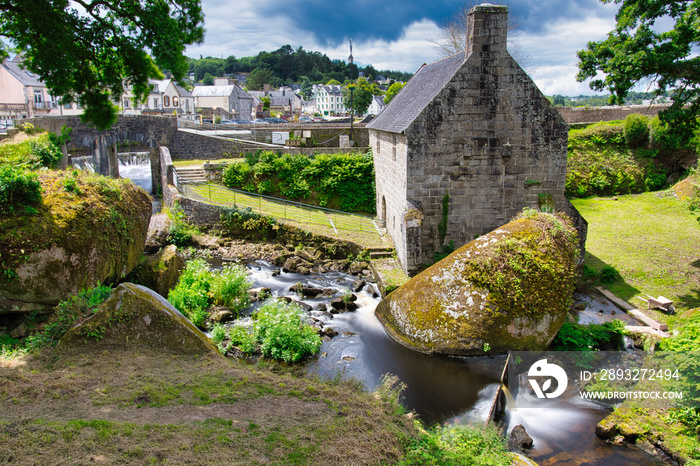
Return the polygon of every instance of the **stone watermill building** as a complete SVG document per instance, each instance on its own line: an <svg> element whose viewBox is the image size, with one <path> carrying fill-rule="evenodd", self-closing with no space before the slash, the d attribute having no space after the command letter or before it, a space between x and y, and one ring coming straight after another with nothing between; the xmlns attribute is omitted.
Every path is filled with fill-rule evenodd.
<svg viewBox="0 0 700 466"><path fill-rule="evenodd" d="M377 211L394 243L401 266L410 274L451 241L457 247L506 223L525 207L537 207L543 200L570 214L573 208L564 196L566 169L568 125L506 49L508 7L483 4L470 10L466 51L428 65L423 65L383 112L368 125L376 173Z"/></svg>

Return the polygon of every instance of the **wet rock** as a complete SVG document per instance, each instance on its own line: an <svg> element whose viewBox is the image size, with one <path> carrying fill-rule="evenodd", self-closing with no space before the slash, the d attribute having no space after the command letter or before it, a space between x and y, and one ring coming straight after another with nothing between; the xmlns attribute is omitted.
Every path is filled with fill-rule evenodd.
<svg viewBox="0 0 700 466"><path fill-rule="evenodd" d="M312 263L319 260L322 256L322 253L316 249L311 247L306 247L296 252L297 256L308 262Z"/></svg>
<svg viewBox="0 0 700 466"><path fill-rule="evenodd" d="M299 282L291 287L291 289L296 292L306 297L315 297L322 294L325 290L317 288L311 286L305 285L300 282Z"/></svg>
<svg viewBox="0 0 700 466"><path fill-rule="evenodd" d="M369 263L364 261L355 261L357 262L353 262L349 265L347 270L349 274L353 275L357 275L362 274L364 270L369 268Z"/></svg>
<svg viewBox="0 0 700 466"><path fill-rule="evenodd" d="M297 270L298 262L298 258L294 257L289 257L291 258L286 259L282 266L282 271L288 273L295 273Z"/></svg>
<svg viewBox="0 0 700 466"><path fill-rule="evenodd" d="M338 335L338 332L334 330L334 329L330 327L327 327L323 329L323 333L324 335L329 337L332 338Z"/></svg>
<svg viewBox="0 0 700 466"><path fill-rule="evenodd" d="M185 261L179 253L175 245L170 245L155 254L143 257L141 263L127 276L127 281L144 286L153 290L162 296L167 296L170 290L176 286L180 276L185 267Z"/></svg>
<svg viewBox="0 0 700 466"><path fill-rule="evenodd" d="M494 354L511 350L530 351L546 349L566 319L568 302L575 288L578 245L577 233L567 218L538 212L516 220L472 241L416 276L387 296L377 307L375 312L390 336L398 342L417 351L450 355L483 355L486 343Z"/></svg>
<svg viewBox="0 0 700 466"><path fill-rule="evenodd" d="M223 323L231 321L235 319L236 315L231 311L222 309L212 313L208 320L212 323Z"/></svg>
<svg viewBox="0 0 700 466"><path fill-rule="evenodd" d="M526 431L525 427L521 425L516 425L511 431L508 438L508 448L511 450L520 450L531 449L533 446L533 440Z"/></svg>
<svg viewBox="0 0 700 466"><path fill-rule="evenodd" d="M358 280L355 280L353 283L351 288L353 292L358 292L362 290L365 286L366 284L366 280L362 279Z"/></svg>
<svg viewBox="0 0 700 466"><path fill-rule="evenodd" d="M310 275L311 271L308 267L302 266L298 266L296 272L303 275Z"/></svg>

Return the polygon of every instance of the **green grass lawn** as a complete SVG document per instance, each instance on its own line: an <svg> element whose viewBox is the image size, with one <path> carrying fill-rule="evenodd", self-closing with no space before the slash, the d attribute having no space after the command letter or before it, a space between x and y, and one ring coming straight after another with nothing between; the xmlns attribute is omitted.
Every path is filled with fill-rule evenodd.
<svg viewBox="0 0 700 466"><path fill-rule="evenodd" d="M681 311L700 307L700 225L689 211L685 202L677 199L671 190L607 198L573 199L572 203L589 223L588 236L586 247L586 264L598 273L606 264L614 267L621 275L622 279L606 286L614 293L636 307L645 308L646 304L636 297L645 298L647 294L655 297L661 295L673 300L677 311Z"/></svg>
<svg viewBox="0 0 700 466"><path fill-rule="evenodd" d="M243 208L249 207L254 211L274 218L279 221L304 229L313 233L350 241L365 247L392 247L387 235L381 236L370 217L339 212L329 212L318 209L296 206L230 190L220 185L209 183L210 184L187 185L186 192L187 196L200 199L213 204Z"/></svg>

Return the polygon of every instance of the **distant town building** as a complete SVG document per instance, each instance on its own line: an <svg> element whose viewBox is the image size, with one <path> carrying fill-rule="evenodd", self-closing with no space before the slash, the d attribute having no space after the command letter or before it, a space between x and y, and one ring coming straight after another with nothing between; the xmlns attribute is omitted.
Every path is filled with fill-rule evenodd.
<svg viewBox="0 0 700 466"><path fill-rule="evenodd" d="M346 114L348 111L343 102L343 97L340 85L314 85L313 90L313 96L316 101L316 108L319 113L325 116L336 114Z"/></svg>
<svg viewBox="0 0 700 466"><path fill-rule="evenodd" d="M62 103L60 98L51 95L44 82L36 75L28 71L22 67L22 57L18 55L11 60L5 59L0 65L0 122L6 123L10 120L50 115L76 115L82 113L82 108L76 103Z"/></svg>
<svg viewBox="0 0 700 466"><path fill-rule="evenodd" d="M216 86L197 86L193 89L192 94L194 96L196 108L200 110L213 110L215 115L227 119L250 120L253 107L253 97L244 91L240 86L233 84L234 85Z"/></svg>

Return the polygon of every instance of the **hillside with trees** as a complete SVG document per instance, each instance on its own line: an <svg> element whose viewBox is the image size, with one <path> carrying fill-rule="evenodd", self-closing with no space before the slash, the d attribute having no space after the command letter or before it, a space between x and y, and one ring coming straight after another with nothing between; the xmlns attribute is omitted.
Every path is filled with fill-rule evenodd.
<svg viewBox="0 0 700 466"><path fill-rule="evenodd" d="M326 83L333 79L341 83L349 80L358 78L361 71L365 77L375 79L380 75L395 81L407 81L413 73L384 70L378 71L371 65L362 67L339 60L333 60L321 52L304 50L301 46L294 50L290 45L286 45L272 52L261 51L255 56L238 58L231 56L224 58L202 57L198 59L188 58L189 72L194 74L194 82L202 82L208 74L214 77L240 73L250 73L248 86L250 90L252 85L257 88L259 84L270 84L275 87L304 81L304 78L313 83ZM249 83L252 76L254 83Z"/></svg>

